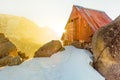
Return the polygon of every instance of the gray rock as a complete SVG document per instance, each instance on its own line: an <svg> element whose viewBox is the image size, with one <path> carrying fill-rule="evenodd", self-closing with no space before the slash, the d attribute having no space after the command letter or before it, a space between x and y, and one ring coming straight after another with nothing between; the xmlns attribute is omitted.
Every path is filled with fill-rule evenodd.
<svg viewBox="0 0 120 80"><path fill-rule="evenodd" d="M120 67L119 69L120 65L120 15L119 17L109 24L104 27L100 28L94 35L92 41L92 50L94 58L94 66L106 79L107 80L120 80Z"/></svg>

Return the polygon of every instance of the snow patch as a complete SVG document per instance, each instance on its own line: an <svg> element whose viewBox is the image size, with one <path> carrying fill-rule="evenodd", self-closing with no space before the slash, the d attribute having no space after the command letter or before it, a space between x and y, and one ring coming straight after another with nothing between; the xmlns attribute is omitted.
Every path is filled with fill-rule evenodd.
<svg viewBox="0 0 120 80"><path fill-rule="evenodd" d="M96 70L92 68L89 64L92 60L92 56L90 52L86 50L80 49L78 49L72 46L66 46L65 49L65 51L59 52L56 54L55 54L49 58L36 58L25 61L25 62L18 66L7 67L3 68L0 69L0 80L105 80Z"/></svg>

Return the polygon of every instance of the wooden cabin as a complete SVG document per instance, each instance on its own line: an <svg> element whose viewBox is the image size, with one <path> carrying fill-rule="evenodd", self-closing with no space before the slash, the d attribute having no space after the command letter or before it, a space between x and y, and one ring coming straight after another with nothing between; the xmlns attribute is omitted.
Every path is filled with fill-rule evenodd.
<svg viewBox="0 0 120 80"><path fill-rule="evenodd" d="M84 42L88 42L90 41L93 34L93 33L101 27L111 22L112 20L107 15L105 12L97 10L86 8L80 6L74 5L71 13L67 23L65 27L65 31L62 36L61 40L62 40L64 45L68 45L72 43L74 41L78 41L82 43Z"/></svg>

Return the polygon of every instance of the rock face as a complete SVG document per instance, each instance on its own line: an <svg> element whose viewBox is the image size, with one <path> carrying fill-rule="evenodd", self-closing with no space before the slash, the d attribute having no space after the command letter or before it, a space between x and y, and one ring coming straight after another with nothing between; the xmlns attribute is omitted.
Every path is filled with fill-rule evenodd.
<svg viewBox="0 0 120 80"><path fill-rule="evenodd" d="M73 41L71 45L76 46L74 47L82 49L86 49L90 51L91 51L91 40L90 42L86 42L82 43L78 41Z"/></svg>
<svg viewBox="0 0 120 80"><path fill-rule="evenodd" d="M1 59L0 60L0 67L8 65L9 66L17 65L21 63L21 58L18 56L15 57L11 56L7 56Z"/></svg>
<svg viewBox="0 0 120 80"><path fill-rule="evenodd" d="M0 33L0 58L2 58L9 55L14 56L18 55L17 54L17 50L14 44L13 44L6 38L5 38L4 34Z"/></svg>
<svg viewBox="0 0 120 80"><path fill-rule="evenodd" d="M40 49L39 47L39 50L35 52L34 58L35 57L49 57L53 54L59 51L62 47L62 45L60 41L56 40L51 40L53 41L49 42L41 47Z"/></svg>
<svg viewBox="0 0 120 80"><path fill-rule="evenodd" d="M22 53L20 50L18 53L18 54L22 59L22 61L24 61L28 59L30 58L24 54L26 53Z"/></svg>
<svg viewBox="0 0 120 80"><path fill-rule="evenodd" d="M0 66L12 65L10 66L15 65L22 63L21 62L21 60L19 56L18 55L17 49L15 45L13 44L11 44L13 43L9 41L4 35L5 34L0 33Z"/></svg>
<svg viewBox="0 0 120 80"><path fill-rule="evenodd" d="M94 66L104 77L105 75L106 80L120 80L120 75L119 77L120 73L120 15L119 17L109 24L104 27L100 28L94 35L92 41L92 48L94 59Z"/></svg>

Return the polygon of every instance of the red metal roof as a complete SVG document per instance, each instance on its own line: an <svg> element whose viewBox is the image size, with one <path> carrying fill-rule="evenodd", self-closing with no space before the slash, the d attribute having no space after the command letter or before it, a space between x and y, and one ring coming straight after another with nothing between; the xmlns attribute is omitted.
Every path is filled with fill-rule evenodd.
<svg viewBox="0 0 120 80"><path fill-rule="evenodd" d="M111 18L107 16L105 12L97 10L93 10L93 9L86 8L79 6L75 6L80 13L84 18L90 26L94 32L99 28L111 22L113 20Z"/></svg>

